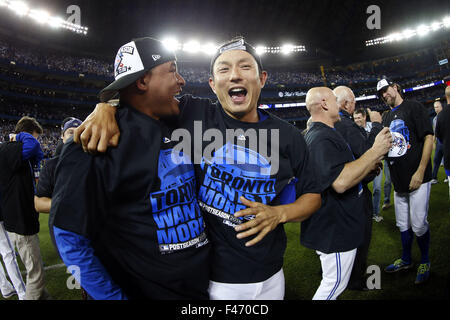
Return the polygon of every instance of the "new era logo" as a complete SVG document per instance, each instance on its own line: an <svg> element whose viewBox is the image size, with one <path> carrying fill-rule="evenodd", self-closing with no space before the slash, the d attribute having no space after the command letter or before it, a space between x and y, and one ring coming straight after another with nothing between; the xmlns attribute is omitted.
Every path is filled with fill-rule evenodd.
<svg viewBox="0 0 450 320"><path fill-rule="evenodd" d="M152 55L153 60L156 61L162 57L159 55Z"/></svg>

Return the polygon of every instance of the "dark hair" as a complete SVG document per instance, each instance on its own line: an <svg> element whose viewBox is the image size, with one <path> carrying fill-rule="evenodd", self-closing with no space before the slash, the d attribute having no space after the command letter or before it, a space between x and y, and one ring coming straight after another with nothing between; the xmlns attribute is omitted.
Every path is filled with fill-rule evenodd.
<svg viewBox="0 0 450 320"><path fill-rule="evenodd" d="M34 132L41 134L43 133L43 128L35 118L24 116L17 123L15 129L15 133L17 134L21 132L26 132L31 134Z"/></svg>
<svg viewBox="0 0 450 320"><path fill-rule="evenodd" d="M364 117L368 116L367 115L367 113L365 109L363 108L359 108L355 110L354 113L356 113L360 114Z"/></svg>
<svg viewBox="0 0 450 320"><path fill-rule="evenodd" d="M397 92L399 93L403 100L404 98L403 91L401 86L397 83L394 83L390 86L395 87L397 88Z"/></svg>
<svg viewBox="0 0 450 320"><path fill-rule="evenodd" d="M210 65L210 74L212 78L214 78L214 74L213 70L214 64L217 58L224 52L234 47L242 50L247 52L252 55L258 66L258 70L261 75L263 69L261 59L257 53L255 48L252 45L245 41L244 37L238 36L220 45L213 57L211 58Z"/></svg>

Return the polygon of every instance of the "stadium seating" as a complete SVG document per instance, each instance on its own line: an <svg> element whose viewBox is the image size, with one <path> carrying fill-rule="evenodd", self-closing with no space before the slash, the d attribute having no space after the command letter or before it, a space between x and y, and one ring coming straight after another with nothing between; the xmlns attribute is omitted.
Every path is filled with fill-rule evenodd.
<svg viewBox="0 0 450 320"><path fill-rule="evenodd" d="M111 63L99 57L83 57L59 52L55 50L31 47L24 43L11 43L0 39L0 141L4 140L6 135L13 130L15 122L24 114L37 118L46 129L41 141L47 157L52 155L60 134L59 124L66 116L73 116L84 119L98 101L97 92L112 80L113 71ZM314 86L328 86L349 85L354 91L356 96L368 96L374 94L377 80L383 76L388 76L406 88L441 80L449 76L450 69L440 67L436 62L431 49L399 56L349 65L326 68L323 75L319 70L303 70L297 67L268 67L269 76L262 94L262 104L303 102L308 89ZM215 98L208 85L209 73L208 63L200 67L181 62L178 69L187 82L183 92L205 97ZM268 108L270 112L293 123L303 130L309 114L304 106L287 108ZM444 84L425 89L404 93L410 98L420 101L430 108L430 116L435 112L430 106L434 100L443 96ZM375 110L383 111L386 107L377 99L357 101L357 107L369 107Z"/></svg>

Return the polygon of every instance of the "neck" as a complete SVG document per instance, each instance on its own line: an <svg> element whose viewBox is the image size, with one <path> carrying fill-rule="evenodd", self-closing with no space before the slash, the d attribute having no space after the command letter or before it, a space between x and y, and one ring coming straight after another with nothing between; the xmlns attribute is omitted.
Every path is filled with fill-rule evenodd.
<svg viewBox="0 0 450 320"><path fill-rule="evenodd" d="M392 108L390 109L392 109L398 106L403 102L403 98L398 94L395 100L395 105L390 107Z"/></svg>
<svg viewBox="0 0 450 320"><path fill-rule="evenodd" d="M151 103L142 99L138 96L131 96L124 99L123 100L123 101L142 113L143 113L156 120L159 120L160 117L154 113Z"/></svg>
<svg viewBox="0 0 450 320"><path fill-rule="evenodd" d="M244 122L255 123L259 122L259 117L258 112L256 107L249 111L251 112L246 113L241 116L239 115L233 114L229 112L225 109L223 109L229 116L236 120L238 120Z"/></svg>
<svg viewBox="0 0 450 320"><path fill-rule="evenodd" d="M311 121L314 122L320 122L332 128L334 128L334 124L337 122L329 118L324 116L318 115L314 115L316 116L311 116Z"/></svg>
<svg viewBox="0 0 450 320"><path fill-rule="evenodd" d="M344 112L350 115L350 113L345 107L341 107L339 111L342 112Z"/></svg>

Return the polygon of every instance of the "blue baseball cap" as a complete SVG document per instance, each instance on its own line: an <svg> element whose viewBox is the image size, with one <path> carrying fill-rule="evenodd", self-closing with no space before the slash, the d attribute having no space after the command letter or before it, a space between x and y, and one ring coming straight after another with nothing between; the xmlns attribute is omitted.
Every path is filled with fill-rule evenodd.
<svg viewBox="0 0 450 320"><path fill-rule="evenodd" d="M70 128L76 128L80 126L82 122L81 120L76 118L72 118L72 119L68 121L65 123L62 131L64 135L64 133L65 131Z"/></svg>

